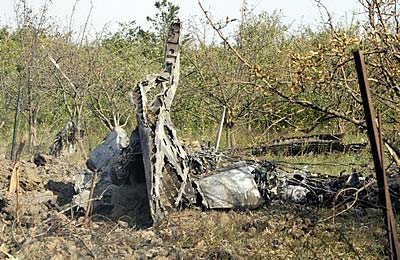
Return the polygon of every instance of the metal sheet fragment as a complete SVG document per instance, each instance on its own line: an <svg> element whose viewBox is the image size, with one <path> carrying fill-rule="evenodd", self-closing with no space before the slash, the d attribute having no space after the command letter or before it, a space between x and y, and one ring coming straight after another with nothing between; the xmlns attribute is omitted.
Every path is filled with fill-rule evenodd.
<svg viewBox="0 0 400 260"><path fill-rule="evenodd" d="M236 168L234 165L226 169L222 169L220 173L215 174L196 181L199 193L201 194L203 206L209 209L253 209L262 205L263 201L254 179L248 166L239 164Z"/></svg>

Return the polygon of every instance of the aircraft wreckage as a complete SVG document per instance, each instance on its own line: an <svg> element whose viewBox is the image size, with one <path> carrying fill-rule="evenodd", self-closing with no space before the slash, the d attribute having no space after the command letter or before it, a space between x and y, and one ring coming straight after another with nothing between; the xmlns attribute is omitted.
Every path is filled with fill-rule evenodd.
<svg viewBox="0 0 400 260"><path fill-rule="evenodd" d="M177 88L179 79L180 57L179 43L181 26L180 22L176 22L171 25L166 45L164 64L160 73L147 76L146 80L139 82L133 90L132 99L135 106L138 125L129 139L123 129L119 128L114 129L92 153L87 163L88 168L100 174L96 184L94 196L101 196L102 199L94 203L94 209L108 205L113 207L121 201L116 201L115 197L121 197L121 186L134 192L136 200L133 204L140 204L139 208L142 215L146 209L151 217L151 223L157 225L162 220L167 212L194 204L199 203L208 208L255 208L262 204L261 195L247 166L230 170L229 175L225 172L220 174L203 178L194 178L191 166L195 163L194 158L188 154L178 139L171 120L170 110ZM75 198L76 203L84 206L89 195L88 177L83 177L76 187L80 193ZM133 191L141 191L139 196Z"/></svg>
<svg viewBox="0 0 400 260"><path fill-rule="evenodd" d="M97 212L108 212L115 217L126 215L133 217L139 225L158 225L169 212L191 206L207 209L251 209L270 203L276 199L315 205L331 205L336 203L346 205L354 201L354 195L360 199L358 205L365 207L377 207L377 185L373 176L366 177L362 174L356 172L338 177L310 173L305 169L292 172L284 171L274 162L258 162L230 161L222 168L217 168L217 162L222 160L221 155L214 152L211 147L189 154L178 139L171 120L170 111L178 85L180 62L180 22L176 22L171 25L166 45L164 63L160 73L148 76L145 80L138 83L133 90L132 99L135 106L138 126L129 137L122 128L116 128L93 150L87 163L89 169L98 174L94 191L90 192L90 172L83 176L75 185L78 194L74 197L74 203L84 209L89 197L94 196L93 210ZM395 175L390 178L390 186L393 194L399 194L400 188ZM336 146L337 136L333 141ZM400 200L394 199L395 203Z"/></svg>

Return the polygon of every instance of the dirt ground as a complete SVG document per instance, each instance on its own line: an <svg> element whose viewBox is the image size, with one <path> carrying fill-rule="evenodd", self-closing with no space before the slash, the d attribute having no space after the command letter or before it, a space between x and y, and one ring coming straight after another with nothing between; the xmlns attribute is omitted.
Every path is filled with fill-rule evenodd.
<svg viewBox="0 0 400 260"><path fill-rule="evenodd" d="M0 259L381 259L386 256L385 247L385 237L380 211L357 212L352 211L335 218L329 218L335 213L330 209L307 208L288 204L276 204L252 211L202 211L198 209L188 209L170 214L159 226L146 229L140 229L134 226L132 219L124 216L118 219L111 219L107 216L93 215L88 223L82 215L76 212L72 215L69 207L74 191L73 185L76 178L85 170L76 165L54 159L45 165L38 167L28 160L22 161L21 170L18 212L19 222L15 221L17 217L16 195L7 193L12 166L10 161L0 159Z"/></svg>

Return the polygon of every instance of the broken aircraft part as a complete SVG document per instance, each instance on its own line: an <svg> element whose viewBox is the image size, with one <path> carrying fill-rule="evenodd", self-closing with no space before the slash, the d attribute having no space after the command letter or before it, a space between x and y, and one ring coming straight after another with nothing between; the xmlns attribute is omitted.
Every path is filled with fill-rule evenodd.
<svg viewBox="0 0 400 260"><path fill-rule="evenodd" d="M353 143L347 144L343 142L344 133L340 133L336 134L318 134L294 137L286 137L274 140L270 143L255 147L252 148L252 155L262 155L268 153L289 155L293 156L305 154L310 153L321 153L338 151L339 152L354 152L359 151L366 148L367 143Z"/></svg>
<svg viewBox="0 0 400 260"><path fill-rule="evenodd" d="M57 158L61 156L65 153L70 154L76 151L77 147L76 146L78 142L78 139L83 137L81 136L85 135L83 130L78 130L75 125L72 121L69 121L60 132L58 132L51 145L49 149L49 154Z"/></svg>
<svg viewBox="0 0 400 260"><path fill-rule="evenodd" d="M160 223L166 213L182 206L183 201L193 201L194 199L189 177L188 155L179 141L177 137L170 118L170 110L178 84L179 79L180 57L180 48L179 48L181 24L178 20L171 25L165 49L165 56L162 71L157 75L151 75L144 81L138 83L133 91L133 100L135 105L144 169L151 215L153 220L154 224ZM148 97L149 91L153 89L161 89L149 103Z"/></svg>
<svg viewBox="0 0 400 260"><path fill-rule="evenodd" d="M94 191L94 198L96 198L93 204L93 209L95 212L97 207L107 207L112 208L111 198L113 186L112 177L113 173L119 169L122 161L122 150L127 147L129 143L129 139L126 132L121 127L115 127L90 154L90 156L86 163L87 167L92 171L95 171L99 173L96 180L96 185ZM77 193L72 200L80 207L85 207L88 199L90 184L91 173L87 172L83 175L78 177L75 184L75 189Z"/></svg>
<svg viewBox="0 0 400 260"><path fill-rule="evenodd" d="M251 173L250 168L246 163L239 163L224 169L220 169L218 173L201 179L196 181L197 189L201 196L202 205L206 208L211 209L253 209L259 207L263 201L254 179Z"/></svg>

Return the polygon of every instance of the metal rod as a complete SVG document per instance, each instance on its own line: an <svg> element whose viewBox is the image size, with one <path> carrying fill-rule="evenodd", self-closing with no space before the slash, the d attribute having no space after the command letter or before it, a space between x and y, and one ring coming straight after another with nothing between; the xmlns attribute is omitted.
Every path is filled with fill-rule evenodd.
<svg viewBox="0 0 400 260"><path fill-rule="evenodd" d="M398 236L396 222L393 211L392 206L387 178L384 165L384 155L383 151L384 143L382 135L382 116L380 111L378 111L378 120L379 134L381 161L383 175L384 181L384 187L386 207L385 207L388 218L388 230L390 233L390 237L388 234L389 246L391 249L392 254L391 255L391 259L399 259L399 249L400 249L398 241ZM397 252L393 254L393 248Z"/></svg>
<svg viewBox="0 0 400 260"><path fill-rule="evenodd" d="M383 142L381 130L382 128L380 124L379 132L376 123L376 117L370 93L367 72L363 56L360 51L353 52L358 78L363 104L371 148L377 180L379 200L384 216L387 234L390 250L390 259L400 260L400 249L395 221L386 177L384 165Z"/></svg>
<svg viewBox="0 0 400 260"><path fill-rule="evenodd" d="M90 182L90 191L89 196L87 201L85 218L86 220L87 221L88 221L92 211L93 207L93 196L96 183L97 175L97 171L93 169Z"/></svg>
<svg viewBox="0 0 400 260"><path fill-rule="evenodd" d="M223 109L221 117L220 124L218 130L216 143L215 148L215 152L217 152L219 148L220 141L223 128L223 126L225 118L226 110L226 106L224 106Z"/></svg>

